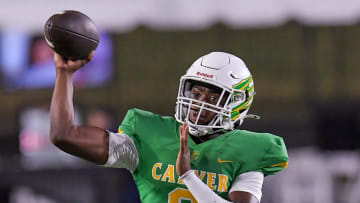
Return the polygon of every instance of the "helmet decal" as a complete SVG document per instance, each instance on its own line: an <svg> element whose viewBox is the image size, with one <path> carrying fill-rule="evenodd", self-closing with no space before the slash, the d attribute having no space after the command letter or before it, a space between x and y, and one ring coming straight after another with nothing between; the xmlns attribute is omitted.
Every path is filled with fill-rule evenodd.
<svg viewBox="0 0 360 203"><path fill-rule="evenodd" d="M251 82L253 82L252 76L251 76L247 78L234 85L233 86L234 89L238 89L243 90L248 87Z"/></svg>
<svg viewBox="0 0 360 203"><path fill-rule="evenodd" d="M234 85L233 86L234 89L242 90L245 91L247 99L245 99L245 101L241 103L232 109L231 118L232 121L235 121L238 117L239 119L240 113L244 110L249 109L253 100L254 94L254 88L252 76L251 76L247 78ZM234 97L236 97L239 93L240 92L234 92Z"/></svg>

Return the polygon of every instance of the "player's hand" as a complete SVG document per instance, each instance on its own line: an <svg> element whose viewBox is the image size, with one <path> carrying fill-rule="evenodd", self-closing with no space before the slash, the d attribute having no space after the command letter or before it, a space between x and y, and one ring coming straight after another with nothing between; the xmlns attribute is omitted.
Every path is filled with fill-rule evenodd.
<svg viewBox="0 0 360 203"><path fill-rule="evenodd" d="M55 52L54 53L54 59L55 65L57 70L64 70L70 72L75 72L89 62L93 57L95 52L93 50L89 55L87 59L71 60L70 59L66 60L60 55Z"/></svg>
<svg viewBox="0 0 360 203"><path fill-rule="evenodd" d="M188 145L188 139L189 127L187 123L182 124L179 129L180 131L180 148L177 159L176 166L176 170L178 175L181 176L186 172L189 170L191 170L190 159L190 151Z"/></svg>

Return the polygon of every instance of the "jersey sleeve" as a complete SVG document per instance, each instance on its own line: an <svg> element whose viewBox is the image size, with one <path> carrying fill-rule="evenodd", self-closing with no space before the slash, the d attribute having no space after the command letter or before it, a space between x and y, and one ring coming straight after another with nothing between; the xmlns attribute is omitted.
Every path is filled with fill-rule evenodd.
<svg viewBox="0 0 360 203"><path fill-rule="evenodd" d="M136 118L136 114L134 109L129 109L127 113L121 124L118 129L118 133L124 133L131 137L133 137L135 134Z"/></svg>
<svg viewBox="0 0 360 203"><path fill-rule="evenodd" d="M140 142L139 138L137 134L137 121L138 119L137 109L129 109L127 113L120 126L119 125L118 133L124 133L130 137L134 142L138 150L139 148Z"/></svg>
<svg viewBox="0 0 360 203"><path fill-rule="evenodd" d="M261 170L264 174L265 176L274 174L286 168L288 164L288 156L286 148L284 141L281 137L275 136L270 136L270 140L269 147L265 152L263 157L261 161L260 162Z"/></svg>
<svg viewBox="0 0 360 203"><path fill-rule="evenodd" d="M137 123L136 123L138 119L137 117L136 109L129 109L126 115L118 129L118 133L122 134L123 133L125 134L132 139L138 152L141 147L141 142L137 134ZM136 170L133 172L136 173L142 166L142 158L140 152L138 155L138 164Z"/></svg>
<svg viewBox="0 0 360 203"><path fill-rule="evenodd" d="M123 168L127 169L131 172L133 173L136 169L139 161L138 154L136 147L132 139L124 133L116 133L108 132L109 134L109 146L108 159L105 165L104 164L105 167L118 168Z"/></svg>

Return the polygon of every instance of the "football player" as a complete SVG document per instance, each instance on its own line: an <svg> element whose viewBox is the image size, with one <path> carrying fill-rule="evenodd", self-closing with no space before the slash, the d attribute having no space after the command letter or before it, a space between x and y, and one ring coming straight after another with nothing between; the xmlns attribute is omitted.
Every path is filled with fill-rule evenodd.
<svg viewBox="0 0 360 203"><path fill-rule="evenodd" d="M130 109L124 119L117 132L110 132L105 129L88 126L75 126L74 121L74 111L72 102L73 92L72 78L75 72L86 64L92 58L93 52L87 60L65 61L61 56L55 53L55 60L57 76L51 104L51 138L54 144L64 151L101 165L128 169L134 177L143 203L177 203L183 201L205 203L223 203L230 202L253 203L260 202L262 194L261 192L264 176L271 175L287 167L288 157L283 138L267 133L259 133L236 129L241 125L245 118L258 116L247 114L255 95L253 78L244 62L236 56L222 52L212 52L196 60L187 71L185 75L181 77L176 106L175 118L162 116L139 109Z"/></svg>

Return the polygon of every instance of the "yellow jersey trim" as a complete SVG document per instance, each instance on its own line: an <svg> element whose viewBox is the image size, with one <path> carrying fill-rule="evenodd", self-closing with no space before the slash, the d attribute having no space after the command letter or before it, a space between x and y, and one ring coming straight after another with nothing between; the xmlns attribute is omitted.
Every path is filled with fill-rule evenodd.
<svg viewBox="0 0 360 203"><path fill-rule="evenodd" d="M283 168L287 168L288 164L288 160L287 162L283 162L272 165L271 167L279 167L279 166Z"/></svg>
<svg viewBox="0 0 360 203"><path fill-rule="evenodd" d="M232 161L230 160L221 160L220 157L218 157L217 162L220 163L232 163Z"/></svg>

